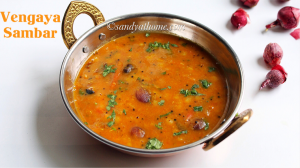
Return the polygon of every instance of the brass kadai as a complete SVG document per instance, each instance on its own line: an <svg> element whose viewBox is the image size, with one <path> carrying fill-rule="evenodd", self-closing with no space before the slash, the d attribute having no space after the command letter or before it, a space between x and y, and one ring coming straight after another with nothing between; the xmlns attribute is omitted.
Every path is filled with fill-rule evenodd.
<svg viewBox="0 0 300 168"><path fill-rule="evenodd" d="M235 117L239 110L243 95L244 89L244 79L242 66L236 54L226 41L211 29L202 24L186 18L174 15L162 13L141 13L124 15L104 22L105 19L99 9L89 3L81 1L72 1L68 7L65 13L62 24L62 36L65 44L69 50L64 59L61 67L59 80L61 95L67 109L74 120L82 129L101 142L123 152L134 155L148 157L162 157L176 154L202 144L205 151L211 149L221 142L238 129L249 120L253 113L251 109L247 109L237 117ZM167 32L194 42L206 49L222 66L227 80L228 96L228 103L223 118L225 122L220 122L218 127L214 128L213 132L205 137L193 143L178 147L168 149L152 150L134 148L118 144L102 137L91 130L79 119L74 103L72 91L73 89L73 83L82 65L92 53L94 51L111 40L128 34L134 32L131 30L109 30L107 25L113 24L120 25L133 24L138 25L143 25L147 23L158 25L163 25L170 26L175 24L180 25L185 25L184 31L174 30ZM83 13L88 14L96 26L89 30L78 39L74 36L73 29L73 24L76 17ZM166 33L164 30L162 33Z"/></svg>

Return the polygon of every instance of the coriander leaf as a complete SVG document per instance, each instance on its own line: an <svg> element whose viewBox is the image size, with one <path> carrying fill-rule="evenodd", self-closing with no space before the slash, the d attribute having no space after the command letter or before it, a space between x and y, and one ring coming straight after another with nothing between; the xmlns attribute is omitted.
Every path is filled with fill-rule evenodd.
<svg viewBox="0 0 300 168"><path fill-rule="evenodd" d="M146 52L150 52L149 53L153 50L150 48L151 47L147 48Z"/></svg>
<svg viewBox="0 0 300 168"><path fill-rule="evenodd" d="M198 84L194 84L192 87L192 89L200 88L199 87L199 85Z"/></svg>
<svg viewBox="0 0 300 168"><path fill-rule="evenodd" d="M161 73L163 74L161 75L166 75L166 71Z"/></svg>
<svg viewBox="0 0 300 168"><path fill-rule="evenodd" d="M187 44L188 43L182 43L181 45L185 47Z"/></svg>
<svg viewBox="0 0 300 168"><path fill-rule="evenodd" d="M106 96L111 99L108 101L108 106L106 106L106 110L108 110L108 112L111 108L112 107L116 107L114 106L118 104L115 100L117 97L117 95L114 95L110 94ZM117 93L116 90L113 92Z"/></svg>
<svg viewBox="0 0 300 168"><path fill-rule="evenodd" d="M212 83L211 83L206 80L200 80L200 82L201 82L203 87L207 89L211 84L212 86Z"/></svg>
<svg viewBox="0 0 300 168"><path fill-rule="evenodd" d="M123 113L126 115L127 115L125 109L123 109Z"/></svg>
<svg viewBox="0 0 300 168"><path fill-rule="evenodd" d="M158 140L159 139L153 138L149 140L146 145L146 149L160 149L162 147L163 143Z"/></svg>
<svg viewBox="0 0 300 168"><path fill-rule="evenodd" d="M155 125L158 129L162 129L161 122L160 122L156 125Z"/></svg>
<svg viewBox="0 0 300 168"><path fill-rule="evenodd" d="M239 113L236 113L235 118L239 117Z"/></svg>
<svg viewBox="0 0 300 168"><path fill-rule="evenodd" d="M160 114L160 118L167 116L172 113L172 111L165 114L161 115Z"/></svg>
<svg viewBox="0 0 300 168"><path fill-rule="evenodd" d="M162 101L158 102L158 105L163 106L165 102L164 100L160 100Z"/></svg>
<svg viewBox="0 0 300 168"><path fill-rule="evenodd" d="M83 123L86 125L88 125L88 123L86 122Z"/></svg>
<svg viewBox="0 0 300 168"><path fill-rule="evenodd" d="M106 96L109 98L115 100L117 96L115 95L110 94Z"/></svg>
<svg viewBox="0 0 300 168"><path fill-rule="evenodd" d="M115 131L116 131L116 129L112 127L111 129Z"/></svg>
<svg viewBox="0 0 300 168"><path fill-rule="evenodd" d="M190 90L187 90L181 89L180 92L182 94L186 97L189 95L190 95L192 94L188 91Z"/></svg>
<svg viewBox="0 0 300 168"><path fill-rule="evenodd" d="M146 33L145 36L148 37L150 36L150 33Z"/></svg>
<svg viewBox="0 0 300 168"><path fill-rule="evenodd" d="M131 59L128 59L127 62L130 62Z"/></svg>
<svg viewBox="0 0 300 168"><path fill-rule="evenodd" d="M159 90L163 90L162 91L166 89L167 88L162 88Z"/></svg>
<svg viewBox="0 0 300 168"><path fill-rule="evenodd" d="M108 122L107 126L112 127L110 126L114 125L114 121L109 121L111 122Z"/></svg>
<svg viewBox="0 0 300 168"><path fill-rule="evenodd" d="M142 79L139 77L136 79L140 81Z"/></svg>
<svg viewBox="0 0 300 168"><path fill-rule="evenodd" d="M177 136L183 134L187 134L187 130L183 130L185 131L176 132L178 133L173 133L173 136Z"/></svg>
<svg viewBox="0 0 300 168"><path fill-rule="evenodd" d="M216 70L217 69L213 67L209 67L208 70L208 72L211 72Z"/></svg>
<svg viewBox="0 0 300 168"><path fill-rule="evenodd" d="M111 115L112 116L108 116L107 119L113 119L114 122L116 114L114 110L113 111Z"/></svg>
<svg viewBox="0 0 300 168"><path fill-rule="evenodd" d="M79 93L80 95L84 95L85 94L84 91L83 92L80 88Z"/></svg>
<svg viewBox="0 0 300 168"><path fill-rule="evenodd" d="M171 89L171 86L168 86L169 89Z"/></svg>
<svg viewBox="0 0 300 168"><path fill-rule="evenodd" d="M169 42L165 44L165 48L169 50L170 50L170 48L169 44L170 46Z"/></svg>
<svg viewBox="0 0 300 168"><path fill-rule="evenodd" d="M204 127L204 131L205 130L209 129L209 123L207 122L205 122L206 126Z"/></svg>
<svg viewBox="0 0 300 168"><path fill-rule="evenodd" d="M170 43L169 42L164 44L160 43L159 43L155 41L154 43L149 43L149 45L147 49L145 50L150 53L151 51L155 51L154 50L159 48L160 47L164 49L170 50Z"/></svg>
<svg viewBox="0 0 300 168"><path fill-rule="evenodd" d="M131 52L132 51L132 47L129 51Z"/></svg>
<svg viewBox="0 0 300 168"><path fill-rule="evenodd" d="M198 95L198 92L193 88L190 92L191 95Z"/></svg>
<svg viewBox="0 0 300 168"><path fill-rule="evenodd" d="M171 46L175 47L179 47L175 44L171 44Z"/></svg>
<svg viewBox="0 0 300 168"><path fill-rule="evenodd" d="M195 112L200 111L204 110L203 109L203 107L201 106L197 106L193 107L193 108Z"/></svg>
<svg viewBox="0 0 300 168"><path fill-rule="evenodd" d="M115 95L117 92L117 90L115 90L114 93Z"/></svg>
<svg viewBox="0 0 300 168"><path fill-rule="evenodd" d="M105 67L103 68L105 68L103 72L103 77L105 77L110 73L115 73L116 69L117 68L113 69L111 68L115 65L111 65L109 66L105 65Z"/></svg>

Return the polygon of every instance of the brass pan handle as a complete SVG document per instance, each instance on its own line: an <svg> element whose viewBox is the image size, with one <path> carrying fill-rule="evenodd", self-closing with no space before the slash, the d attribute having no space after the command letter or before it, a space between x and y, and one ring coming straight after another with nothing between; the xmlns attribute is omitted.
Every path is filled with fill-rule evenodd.
<svg viewBox="0 0 300 168"><path fill-rule="evenodd" d="M232 122L222 133L215 137L205 142L203 148L206 152L207 151L215 146L221 142L229 136L238 129L249 120L252 115L253 112L252 109L248 109L244 111L238 116L239 117L234 118Z"/></svg>
<svg viewBox="0 0 300 168"><path fill-rule="evenodd" d="M83 1L72 1L69 5L64 15L64 17L62 23L62 36L65 44L68 49L72 48L71 47L76 41L77 40L75 36L74 35L73 28L73 24L75 19L78 15L83 13L87 14L91 17L93 21L95 26L105 21L104 17L99 9L93 5Z"/></svg>

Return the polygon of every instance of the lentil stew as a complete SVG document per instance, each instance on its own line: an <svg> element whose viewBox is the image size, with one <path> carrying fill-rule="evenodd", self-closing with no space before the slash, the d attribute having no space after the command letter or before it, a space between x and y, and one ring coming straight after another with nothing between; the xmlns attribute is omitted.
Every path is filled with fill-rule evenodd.
<svg viewBox="0 0 300 168"><path fill-rule="evenodd" d="M92 130L103 137L120 144L136 148L157 149L166 149L185 145L199 140L206 136L221 122L226 109L228 91L222 69L210 54L198 45L176 36L159 33L144 33L129 34L111 41L101 47L91 55L81 68L75 81L73 93L77 112L81 120Z"/></svg>

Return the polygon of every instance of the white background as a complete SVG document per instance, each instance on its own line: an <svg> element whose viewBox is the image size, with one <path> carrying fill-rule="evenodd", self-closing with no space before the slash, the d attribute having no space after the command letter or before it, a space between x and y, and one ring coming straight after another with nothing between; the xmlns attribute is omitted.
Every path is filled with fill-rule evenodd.
<svg viewBox="0 0 300 168"><path fill-rule="evenodd" d="M0 166L7 167L13 166L32 167L48 166L55 167L73 166L154 167L198 167L259 168L263 167L278 168L294 168L299 167L300 149L299 145L300 137L299 114L300 92L299 88L300 78L300 40L296 41L289 34L292 30L284 30L278 27L264 33L265 25L275 20L279 9L287 5L300 8L300 0L294 0L281 4L274 0L261 0L256 7L250 9L244 8L250 15L251 23L240 30L234 30L229 21L232 13L242 6L235 0L204 0L192 1L188 0L174 1L160 1L156 0L148 1L104 1L88 0L99 8L107 20L125 14L143 12L161 12L175 14L195 20L209 27L222 36L233 48L239 57L245 71L246 87L243 102L240 110L250 108L254 109L254 115L248 123L212 150L205 152L199 146L178 155L164 158L140 158L121 153L100 143L82 130L72 119L65 108L60 95L58 80L60 67L67 50L61 36L61 23L55 23L51 21L47 26L40 22L30 26L26 23L13 23L9 19L5 24L1 16L0 21L0 140ZM276 42L282 47L284 54L281 65L285 68L289 75L286 83L275 89L258 91L260 85L270 69L263 63L262 56L265 46L271 42ZM14 1L0 0L0 11L11 12L11 14L59 14L62 20L65 11L70 1L63 0L41 1ZM56 39L26 39L4 38L3 28L10 27L14 30L32 30L36 27L41 30L57 30ZM87 15L80 15L75 22L75 33L77 37L93 26L92 20Z"/></svg>

